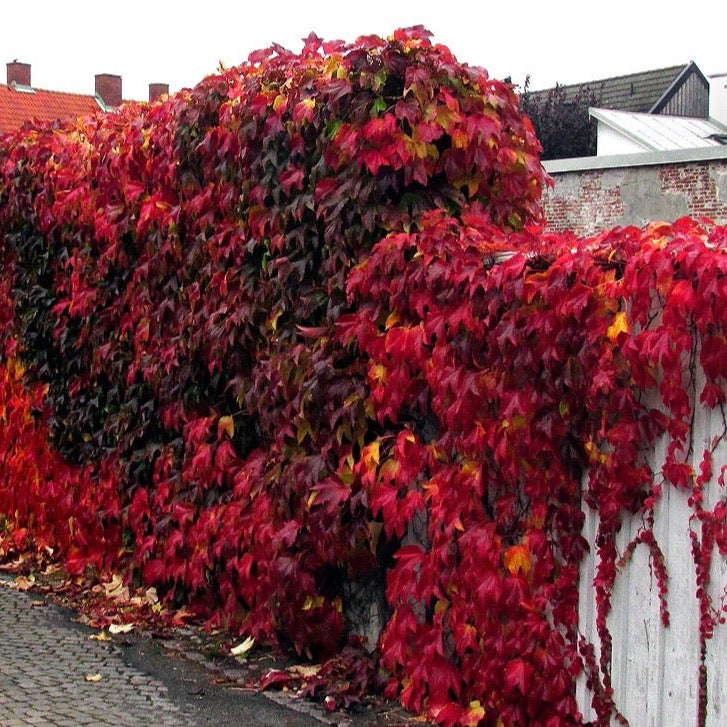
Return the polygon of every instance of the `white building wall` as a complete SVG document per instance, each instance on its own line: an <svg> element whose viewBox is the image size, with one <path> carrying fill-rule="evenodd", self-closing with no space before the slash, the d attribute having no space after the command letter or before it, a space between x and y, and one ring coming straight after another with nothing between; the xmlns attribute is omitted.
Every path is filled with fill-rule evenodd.
<svg viewBox="0 0 727 727"><path fill-rule="evenodd" d="M723 73L709 76L710 88L710 98L709 113L711 118L726 126L727 126L727 73Z"/></svg>
<svg viewBox="0 0 727 727"><path fill-rule="evenodd" d="M703 662L699 650L699 601L697 595L697 577L690 532L701 538L701 526L689 501L690 493L665 483L655 510L653 534L662 552L669 577L667 599L670 621L668 628L661 624L659 609L658 587L648 549L638 544L631 558L620 566L612 594L612 609L606 620L613 640L610 666L615 706L631 727L724 727L727 723L727 626L718 625L707 643ZM704 448L713 447L713 479L706 483L703 493L705 509L712 509L725 493L717 478L723 467L727 467L727 443L724 439L725 424L720 409L710 410L696 405L691 433L695 450L690 463L698 473ZM579 604L579 630L600 656L601 643L597 632L594 581L598 564L596 545L598 515L585 506L586 519L583 534L591 546L591 552L581 565ZM714 547L709 588L713 606L721 608L727 591L727 559ZM644 524L639 515L626 520L617 540L617 550L623 555ZM585 721L597 720L591 705L591 692L583 676L578 684L577 696ZM700 668L707 670L706 710L704 722L698 721ZM665 458L667 440L661 439L650 457L650 463L660 481L660 464ZM697 392L705 385L701 370L697 377ZM610 727L618 727L619 721L613 717Z"/></svg>
<svg viewBox="0 0 727 727"><path fill-rule="evenodd" d="M597 130L597 156L605 156L627 154L648 151L645 147L635 142L599 120Z"/></svg>

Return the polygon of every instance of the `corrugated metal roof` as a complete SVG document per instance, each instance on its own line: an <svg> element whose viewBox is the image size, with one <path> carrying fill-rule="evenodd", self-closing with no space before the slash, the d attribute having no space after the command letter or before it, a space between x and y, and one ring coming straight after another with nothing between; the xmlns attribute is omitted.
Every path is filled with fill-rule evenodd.
<svg viewBox="0 0 727 727"><path fill-rule="evenodd" d="M45 90L26 87L0 84L0 133L18 130L25 121L36 119L43 121L50 121L77 117L100 111L100 107L94 96Z"/></svg>
<svg viewBox="0 0 727 727"><path fill-rule="evenodd" d="M724 145L716 137L724 137L727 141L727 128L718 123L701 118L630 112L599 108L591 108L589 111L591 116L651 151L664 151Z"/></svg>

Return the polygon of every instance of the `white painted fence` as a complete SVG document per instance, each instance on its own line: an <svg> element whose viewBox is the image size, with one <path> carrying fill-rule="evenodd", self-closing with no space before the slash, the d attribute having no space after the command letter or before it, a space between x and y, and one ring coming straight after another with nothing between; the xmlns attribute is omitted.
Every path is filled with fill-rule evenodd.
<svg viewBox="0 0 727 727"><path fill-rule="evenodd" d="M696 568L691 548L690 529L700 536L700 524L691 518L693 510L688 501L690 493L665 484L655 512L654 535L664 555L669 579L667 596L670 624L666 628L661 625L657 583L651 567L648 547L640 545L617 576L612 599L612 609L607 621L613 640L611 674L615 705L632 727L699 727L698 706L700 665L699 620ZM718 625L706 646L707 701L705 727L727 727L727 625ZM600 645L595 625L596 611L593 581L596 565L594 555L598 516L587 508L584 534L591 546L591 552L582 565L580 576L580 631L600 655ZM697 405L693 424L693 470L698 472L705 446L724 433L725 426L721 410L709 411ZM713 479L704 490L704 508L711 508L726 492L716 481L721 467L727 464L727 443L722 439L716 447L713 457ZM727 565L715 547L713 555L710 592L716 605L721 604L727 581ZM577 687L577 698L586 723L597 720L591 705L591 694L583 677ZM642 525L639 517L627 519L618 538L619 554L623 553ZM666 444L663 440L654 452L652 465L663 460Z"/></svg>

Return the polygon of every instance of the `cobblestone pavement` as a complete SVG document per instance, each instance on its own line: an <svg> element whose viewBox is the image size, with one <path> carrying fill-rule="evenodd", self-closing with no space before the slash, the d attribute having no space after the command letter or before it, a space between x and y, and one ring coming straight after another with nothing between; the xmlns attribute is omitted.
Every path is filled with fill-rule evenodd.
<svg viewBox="0 0 727 727"><path fill-rule="evenodd" d="M0 726L11 727L23 725L137 725L146 723L153 713L155 724L163 727L190 723L190 716L167 699L165 686L159 681L123 663L118 646L110 642L91 641L87 630L73 627L63 620L59 611L28 594L13 590L3 583L0 588Z"/></svg>
<svg viewBox="0 0 727 727"><path fill-rule="evenodd" d="M244 695L214 686L210 673L192 660L185 659L178 653L168 653L152 640L126 650L116 641L97 641L90 638L94 631L72 622L70 613L34 595L10 588L13 580L0 576L0 727L24 727L29 724L56 727L76 727L85 725L122 727L153 724L157 727L187 725L191 727L237 725L259 725L299 727L319 726L325 721L257 694Z"/></svg>

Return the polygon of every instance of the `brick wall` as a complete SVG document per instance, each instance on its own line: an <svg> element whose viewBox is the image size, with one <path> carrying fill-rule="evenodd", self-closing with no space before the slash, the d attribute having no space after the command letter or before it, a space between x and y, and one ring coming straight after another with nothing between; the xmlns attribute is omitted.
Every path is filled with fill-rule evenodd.
<svg viewBox="0 0 727 727"><path fill-rule="evenodd" d="M640 226L652 221L672 221L683 216L708 217L721 224L727 224L727 147L710 147L705 149L671 152L634 154L615 157L596 157L548 162L543 165L554 180L554 187L545 191L544 204L548 229L555 231L570 229L581 235L590 235L604 229L634 224Z"/></svg>

